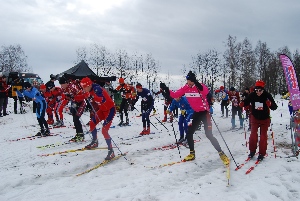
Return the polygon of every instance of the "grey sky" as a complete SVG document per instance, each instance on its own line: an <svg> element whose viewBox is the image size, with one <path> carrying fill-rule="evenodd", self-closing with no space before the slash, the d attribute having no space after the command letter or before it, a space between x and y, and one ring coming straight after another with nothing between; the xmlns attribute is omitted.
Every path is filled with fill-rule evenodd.
<svg viewBox="0 0 300 201"><path fill-rule="evenodd" d="M73 66L76 59L76 50L80 47L89 47L93 42L104 46L109 50L114 52L119 49L123 49L130 53L152 53L153 57L160 62L163 73L180 74L180 69L184 64L188 65L191 61L191 56L211 49L215 49L221 52L225 50L224 45L229 35L234 36L240 41L247 37L254 47L259 39L265 43L274 51L286 45L293 52L300 47L299 31L300 7L300 0L291 0L285 1L277 0L181 0L73 0L0 0L1 5L0 20L0 31L1 45L20 44L28 57L28 65L47 82L51 73L57 74Z"/></svg>

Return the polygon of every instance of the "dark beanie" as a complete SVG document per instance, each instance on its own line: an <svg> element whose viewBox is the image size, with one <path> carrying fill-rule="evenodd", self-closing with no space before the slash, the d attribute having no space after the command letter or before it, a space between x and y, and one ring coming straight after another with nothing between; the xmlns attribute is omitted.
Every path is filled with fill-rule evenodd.
<svg viewBox="0 0 300 201"><path fill-rule="evenodd" d="M235 88L234 87L230 87L230 91L235 91Z"/></svg>
<svg viewBox="0 0 300 201"><path fill-rule="evenodd" d="M196 75L191 71L190 70L186 77L186 79L191 81L192 82L196 82Z"/></svg>
<svg viewBox="0 0 300 201"><path fill-rule="evenodd" d="M23 89L27 89L33 86L28 82L24 82L23 87L25 88Z"/></svg>
<svg viewBox="0 0 300 201"><path fill-rule="evenodd" d="M60 79L59 77L59 84L64 84L68 83L67 79L65 77L61 77Z"/></svg>

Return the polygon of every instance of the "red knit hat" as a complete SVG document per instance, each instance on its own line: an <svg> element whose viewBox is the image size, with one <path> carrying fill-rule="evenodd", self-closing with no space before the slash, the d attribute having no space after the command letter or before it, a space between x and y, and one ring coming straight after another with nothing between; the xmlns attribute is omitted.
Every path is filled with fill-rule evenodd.
<svg viewBox="0 0 300 201"><path fill-rule="evenodd" d="M80 84L83 88L91 86L93 82L92 82L90 78L86 77L82 79L80 83Z"/></svg>
<svg viewBox="0 0 300 201"><path fill-rule="evenodd" d="M136 86L137 89L142 89L142 85L139 83L137 83Z"/></svg>
<svg viewBox="0 0 300 201"><path fill-rule="evenodd" d="M223 90L224 88L224 86L220 86L220 90Z"/></svg>
<svg viewBox="0 0 300 201"><path fill-rule="evenodd" d="M42 84L41 86L40 84L40 89L46 89L46 85Z"/></svg>
<svg viewBox="0 0 300 201"><path fill-rule="evenodd" d="M261 80L257 80L259 81L256 81L255 86L255 88L264 88L265 87L265 83Z"/></svg>
<svg viewBox="0 0 300 201"><path fill-rule="evenodd" d="M120 77L122 78L119 78L119 82L120 84L124 84L124 78Z"/></svg>

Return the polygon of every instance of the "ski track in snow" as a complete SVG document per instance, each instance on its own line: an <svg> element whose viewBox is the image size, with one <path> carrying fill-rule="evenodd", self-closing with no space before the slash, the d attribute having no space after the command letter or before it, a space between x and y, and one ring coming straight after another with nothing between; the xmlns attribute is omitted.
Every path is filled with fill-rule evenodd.
<svg viewBox="0 0 300 201"><path fill-rule="evenodd" d="M218 101L214 105L214 119L234 157L231 161L230 187L226 187L226 169L219 158L218 154L205 136L203 128L194 134L194 140L201 140L195 144L196 160L164 167L157 166L173 162L180 161L189 153L189 149L183 147L166 150L152 150L162 146L172 144L179 135L177 122L173 122L174 132L171 123L163 123L169 131L156 121L162 119L163 109L162 101L156 103L159 114L150 118L158 130L151 126L153 134L137 138L142 129L141 117L137 117L138 112L130 112L130 122L131 126L111 128L109 132L114 141L123 153L129 151L127 155L106 165L81 176L77 177L75 175L88 169L103 161L107 153L107 149L92 150L42 157L37 155L52 153L72 149L80 149L90 142L90 136L85 134L86 142L60 145L75 134L75 130L69 127L52 129L51 132L61 135L31 140L9 141L28 136L34 135L38 130L37 121L34 114L26 106L27 114L11 114L0 119L1 132L0 136L1 154L0 176L2 181L0 185L0 200L111 200L144 200L148 201L171 200L228 200L232 201L273 200L300 200L299 189L300 179L299 158L284 158L292 153L289 147L291 143L290 130L285 129L289 123L289 115L286 100L277 99L278 109L271 112L272 120L272 127L277 152L275 157L271 136L272 131L268 131L268 155L248 176L244 173L256 162L252 159L238 171L234 171L236 164L242 164L247 156L249 150L246 146L245 131L241 130L236 132L227 131L230 127L230 118L221 118ZM213 121L213 132L227 156L230 155ZM99 147L106 147L102 134L98 130ZM65 113L65 125L71 125L72 117ZM82 117L84 124L88 122L89 116L85 113ZM56 147L44 148L35 148L53 143ZM112 125L118 125L119 119L116 114ZM8 111L12 111L13 103L10 99ZM119 154L118 148L114 148L115 153ZM235 124L239 125L237 115ZM246 129L249 121L245 121ZM247 140L250 132L246 132ZM102 128L99 124L97 128ZM133 138L126 140L122 139Z"/></svg>

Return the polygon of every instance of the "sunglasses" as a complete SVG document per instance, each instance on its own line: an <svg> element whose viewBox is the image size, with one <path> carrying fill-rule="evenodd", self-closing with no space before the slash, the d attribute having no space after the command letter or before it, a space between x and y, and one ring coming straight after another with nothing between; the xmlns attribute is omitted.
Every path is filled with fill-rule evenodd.
<svg viewBox="0 0 300 201"><path fill-rule="evenodd" d="M262 89L255 89L256 92L262 92L264 90Z"/></svg>

